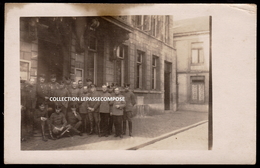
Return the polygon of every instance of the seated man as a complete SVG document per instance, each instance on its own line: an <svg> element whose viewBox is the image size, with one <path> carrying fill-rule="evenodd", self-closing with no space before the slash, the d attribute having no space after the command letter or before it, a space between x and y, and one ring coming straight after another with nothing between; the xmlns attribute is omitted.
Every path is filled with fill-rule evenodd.
<svg viewBox="0 0 260 168"><path fill-rule="evenodd" d="M55 110L55 112L51 114L50 118L51 132L55 136L59 139L61 137L67 132L69 132L70 127L68 126L67 125L67 121L63 113L61 113L61 107L60 105L56 105Z"/></svg>
<svg viewBox="0 0 260 168"><path fill-rule="evenodd" d="M36 110L34 116L34 126L35 126L37 130L41 130L42 136L42 140L44 141L48 141L48 140L45 136L45 126L48 125L48 117L47 108L46 110L45 106L43 102L41 103L39 103L39 107Z"/></svg>
<svg viewBox="0 0 260 168"><path fill-rule="evenodd" d="M70 131L79 135L82 136L82 134L78 129L82 124L82 119L79 113L77 111L76 113L76 108L77 108L76 104L71 104L69 112L67 114L67 118L70 129L69 129Z"/></svg>

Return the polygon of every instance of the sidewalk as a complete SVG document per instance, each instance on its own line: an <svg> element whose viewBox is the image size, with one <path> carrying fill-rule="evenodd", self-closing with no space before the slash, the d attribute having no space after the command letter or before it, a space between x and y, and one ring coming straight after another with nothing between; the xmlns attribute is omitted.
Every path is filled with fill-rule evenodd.
<svg viewBox="0 0 260 168"><path fill-rule="evenodd" d="M72 137L68 137L62 138L58 140L48 140L47 142L43 142L40 136L32 138L25 142L21 142L21 150L117 150L134 149L139 146L150 141L155 141L158 137L160 138L175 131L180 132L182 128L188 129L190 126L208 119L208 113L204 112L184 111L179 111L175 112L172 112L159 115L148 116L141 118L133 117L133 137L129 137L127 132L123 139L117 137L116 139L113 135L106 137L99 137L96 135L89 135L85 134L81 137L76 135Z"/></svg>

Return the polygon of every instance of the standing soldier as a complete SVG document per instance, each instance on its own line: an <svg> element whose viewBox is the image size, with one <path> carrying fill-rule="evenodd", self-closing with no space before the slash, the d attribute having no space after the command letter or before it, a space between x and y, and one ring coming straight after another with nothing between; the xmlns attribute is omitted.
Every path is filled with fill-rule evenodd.
<svg viewBox="0 0 260 168"><path fill-rule="evenodd" d="M57 89L54 96L57 97L69 97L69 93L67 89L66 90L65 85L63 81L61 81L59 87L58 91ZM56 101L55 103L54 101L55 105L60 105L62 110L61 110L62 112L65 116L66 117L68 106L68 101Z"/></svg>
<svg viewBox="0 0 260 168"><path fill-rule="evenodd" d="M109 129L108 132L110 136L112 133L113 127L113 123L112 110L112 106L110 103L109 111L110 115L109 116L109 126L108 127ZM112 82L112 84L108 86L108 94L109 92L112 98L115 94L114 91L114 85Z"/></svg>
<svg viewBox="0 0 260 168"><path fill-rule="evenodd" d="M27 121L26 116L26 87L25 80L21 80L20 78L20 86L21 102L21 141L26 141L26 135L27 137L26 131L27 133L26 124L27 126L26 119Z"/></svg>
<svg viewBox="0 0 260 168"><path fill-rule="evenodd" d="M133 106L135 106L136 102L135 96L133 92L129 90L130 84L125 84L125 90L124 95L126 103L125 110L124 108L123 123L123 135L127 134L126 133L126 121L128 121L129 135L130 136L132 136L132 122L131 117L132 119L132 114Z"/></svg>
<svg viewBox="0 0 260 168"><path fill-rule="evenodd" d="M88 90L89 93L91 93L91 87L90 87L92 84L92 80L90 79L86 79Z"/></svg>
<svg viewBox="0 0 260 168"><path fill-rule="evenodd" d="M102 102L98 101L87 101L88 110L88 114L90 122L90 133L89 133L90 135L93 134L94 123L95 121L95 132L100 136L99 117L100 119L99 113L100 103ZM100 95L96 90L96 86L95 84L91 84L90 86L91 88L91 92L89 96L89 98L100 97Z"/></svg>
<svg viewBox="0 0 260 168"><path fill-rule="evenodd" d="M88 130L89 126L88 128L89 121L87 115L88 109L87 105L87 101L80 101L79 112L82 118L82 132L86 132L90 131ZM87 97L89 96L88 89L88 87L86 86L83 87L83 92L80 97L82 98Z"/></svg>
<svg viewBox="0 0 260 168"><path fill-rule="evenodd" d="M28 133L31 135L33 134L33 125L34 113L36 106L36 90L35 81L32 77L26 85L26 105L27 121L26 120L27 124Z"/></svg>
<svg viewBox="0 0 260 168"><path fill-rule="evenodd" d="M79 94L79 90L77 86L77 83L76 82L72 82L72 87L68 90L70 98L71 97L79 97L80 95ZM76 104L78 108L78 102L76 102L70 101L69 103L69 107L71 104Z"/></svg>
<svg viewBox="0 0 260 168"><path fill-rule="evenodd" d="M70 78L66 77L63 77L65 78L65 87L67 90L71 89L71 82Z"/></svg>
<svg viewBox="0 0 260 168"><path fill-rule="evenodd" d="M48 84L49 93L49 97L54 97L56 93L56 92L59 88L59 85L56 81L56 74L52 74L50 77L50 82ZM54 113L55 103L56 102L49 101L49 108L51 112L50 115L53 111Z"/></svg>
<svg viewBox="0 0 260 168"><path fill-rule="evenodd" d="M79 95L80 97L83 92L83 84L82 80L79 80L78 83Z"/></svg>
<svg viewBox="0 0 260 168"><path fill-rule="evenodd" d="M102 102L101 100L100 108L99 113L100 111L100 126L101 136L103 136L107 137L109 133L109 124L110 108L110 101L107 101L103 100ZM107 87L108 86L104 85L102 87L103 94L102 92L101 97L104 99L110 98L111 97L110 93L107 92Z"/></svg>
<svg viewBox="0 0 260 168"><path fill-rule="evenodd" d="M122 133L122 123L123 113L123 109L125 106L125 101L121 100L123 101L117 101L115 100L111 103L113 107L112 108L113 121L115 126L115 136L113 137L118 137L123 138ZM124 95L123 97L120 93L120 91L119 87L115 87L114 92L115 90L115 97L121 98L124 99Z"/></svg>
<svg viewBox="0 0 260 168"><path fill-rule="evenodd" d="M39 83L37 85L36 90L37 104L36 102L37 106L36 104L37 108L39 105L39 103L44 102L45 102L46 105L47 103L48 98L49 100L49 93L47 84L45 82L45 74L41 74L39 77Z"/></svg>

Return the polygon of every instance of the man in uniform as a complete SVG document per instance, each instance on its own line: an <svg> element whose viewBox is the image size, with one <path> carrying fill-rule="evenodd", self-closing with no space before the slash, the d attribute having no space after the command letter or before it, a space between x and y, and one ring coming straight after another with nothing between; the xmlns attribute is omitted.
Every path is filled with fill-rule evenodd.
<svg viewBox="0 0 260 168"><path fill-rule="evenodd" d="M70 98L71 97L79 97L80 96L78 86L77 88L77 83L76 82L72 82L72 87L68 90ZM78 102L72 101L70 101L69 103L69 107L71 104L77 103L76 104L78 108Z"/></svg>
<svg viewBox="0 0 260 168"><path fill-rule="evenodd" d="M95 123L95 131L100 137L99 117L100 117L99 114L100 103L102 103L99 101L87 101L88 110L88 114L90 122L90 133L89 133L90 135L93 134L94 128L94 121ZM91 88L91 92L89 96L89 98L100 97L100 95L96 90L96 86L95 84L91 84L90 86Z"/></svg>
<svg viewBox="0 0 260 168"><path fill-rule="evenodd" d="M78 129L82 124L82 119L80 115L76 110L77 106L76 108L76 104L71 104L70 109L68 112L67 116L67 120L70 127L69 131L70 129L70 131L79 135L82 136L82 134Z"/></svg>
<svg viewBox="0 0 260 168"><path fill-rule="evenodd" d="M54 97L56 93L56 92L59 88L59 85L56 81L56 74L52 74L50 77L50 82L48 84L49 93L49 97ZM54 113L55 103L56 102L49 101L49 110L51 111L50 115L53 111Z"/></svg>
<svg viewBox="0 0 260 168"><path fill-rule="evenodd" d="M65 79L65 87L67 90L71 89L71 81L69 77L64 77Z"/></svg>
<svg viewBox="0 0 260 168"><path fill-rule="evenodd" d="M101 100L100 108L99 113L100 111L100 128L101 136L103 136L107 137L109 134L109 124L110 108L110 101L107 101L103 100L102 102ZM107 86L105 85L102 86L102 91L103 91L101 95L102 98L105 99L109 98L111 97L110 93L107 92Z"/></svg>
<svg viewBox="0 0 260 168"><path fill-rule="evenodd" d="M28 134L32 136L33 132L33 123L34 113L36 106L36 90L35 81L32 77L26 84L25 88L26 92L26 109L27 121L26 119L27 127Z"/></svg>
<svg viewBox="0 0 260 168"><path fill-rule="evenodd" d="M69 130L69 126L67 126L67 121L63 113L61 113L61 108L58 104L55 108L55 112L51 114L50 119L51 132L50 130L51 135L53 135L57 138L59 139L62 135Z"/></svg>
<svg viewBox="0 0 260 168"><path fill-rule="evenodd" d="M91 93L91 87L90 87L92 84L92 80L88 78L89 79L86 79L88 90L89 93Z"/></svg>
<svg viewBox="0 0 260 168"><path fill-rule="evenodd" d="M132 136L132 122L131 117L132 119L132 115L133 105L134 107L136 103L136 99L135 96L133 92L129 90L130 86L130 84L125 84L125 90L124 95L126 103L126 105L124 109L123 122L123 135L127 134L126 133L126 121L128 121L129 136Z"/></svg>
<svg viewBox="0 0 260 168"><path fill-rule="evenodd" d="M44 104L46 104L49 98L49 92L47 84L45 82L45 74L41 74L39 77L39 81L37 85L36 90L37 104L36 102L37 106L36 104L37 108L39 105L39 103L44 102L46 103ZM48 108L47 106L46 108Z"/></svg>
<svg viewBox="0 0 260 168"><path fill-rule="evenodd" d="M84 81L80 80L78 82L79 95L80 97L83 92L83 82Z"/></svg>
<svg viewBox="0 0 260 168"><path fill-rule="evenodd" d="M34 123L35 129L40 130L41 130L42 136L42 140L44 141L48 141L48 140L45 136L45 126L46 126L50 125L48 123L48 116L47 109L46 109L43 101L41 104L40 102L38 109L36 109L34 116Z"/></svg>
<svg viewBox="0 0 260 168"><path fill-rule="evenodd" d="M57 89L54 96L55 97L69 97L69 93L67 89L65 87L65 83L62 81L61 80L59 87L58 91ZM66 117L68 106L68 101L55 101L55 103L54 101L55 105L60 105L62 110L61 110L62 112L65 116Z"/></svg>
<svg viewBox="0 0 260 168"><path fill-rule="evenodd" d="M87 114L88 112L87 101L80 101L79 112L81 116L82 120L82 132L88 132L91 131L87 128L89 128L89 119ZM89 96L88 89L88 87L86 86L83 87L83 92L80 97L82 98L87 97Z"/></svg>
<svg viewBox="0 0 260 168"><path fill-rule="evenodd" d="M119 101L113 100L115 101L111 102L112 106L112 110L113 120L115 127L115 137L118 137L123 138L122 133L122 122L123 114L123 110L125 106L125 101ZM115 87L114 92L115 90L115 94L114 97L123 98L125 97L120 94L120 89L119 87Z"/></svg>

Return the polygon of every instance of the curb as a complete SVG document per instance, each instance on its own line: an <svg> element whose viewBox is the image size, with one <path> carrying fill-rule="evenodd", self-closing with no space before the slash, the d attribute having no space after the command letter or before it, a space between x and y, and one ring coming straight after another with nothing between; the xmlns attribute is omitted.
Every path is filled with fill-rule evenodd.
<svg viewBox="0 0 260 168"><path fill-rule="evenodd" d="M133 147L128 148L125 150L138 150L138 149L154 143L161 140L165 139L169 137L180 133L190 129L198 126L208 122L208 120L204 120L204 121L199 122L183 128L173 131L169 133L167 133L158 137L152 139L148 141L141 144L137 145Z"/></svg>

